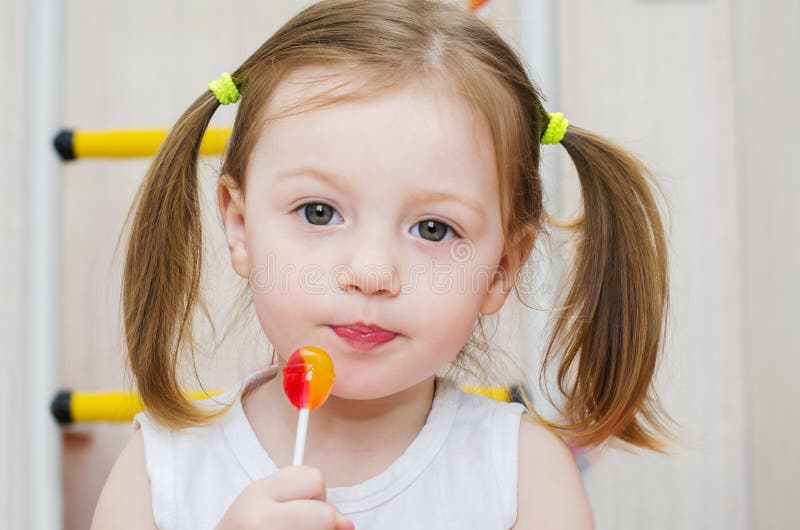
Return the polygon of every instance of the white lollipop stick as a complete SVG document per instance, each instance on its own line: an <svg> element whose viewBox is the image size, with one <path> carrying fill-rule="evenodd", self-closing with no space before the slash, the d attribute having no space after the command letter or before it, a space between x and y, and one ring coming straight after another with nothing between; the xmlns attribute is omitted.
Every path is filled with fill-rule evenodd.
<svg viewBox="0 0 800 530"><path fill-rule="evenodd" d="M303 408L299 410L298 421L294 454L293 465L298 466L303 464L304 450L308 427L309 413L309 408Z"/></svg>

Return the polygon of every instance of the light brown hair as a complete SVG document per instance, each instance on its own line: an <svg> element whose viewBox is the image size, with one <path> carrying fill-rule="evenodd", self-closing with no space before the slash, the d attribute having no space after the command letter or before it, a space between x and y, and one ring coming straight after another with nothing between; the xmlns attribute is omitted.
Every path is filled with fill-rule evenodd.
<svg viewBox="0 0 800 530"><path fill-rule="evenodd" d="M524 264L550 219L543 209L542 183L539 172L540 140L549 119L540 95L527 76L518 54L487 25L458 6L431 0L326 0L308 7L285 24L231 74L242 95L222 169L244 193L248 158L267 121L279 118L263 116L265 105L277 85L294 69L306 66L332 67L345 79L359 82L343 93L302 102L310 108L374 96L410 82L430 82L458 93L487 118L494 144L506 251L512 272ZM667 417L653 391L653 380L663 343L668 308L667 247L650 174L639 160L613 143L572 124L561 142L575 164L582 189L583 216L561 227L576 233L574 262L564 284L564 304L556 309L541 373L553 362L558 361L557 384L565 399L561 421L539 420L575 445L593 445L614 437L637 446L663 451ZM129 364L146 407L161 422L172 427L202 425L225 411L201 410L185 398L176 374L180 359L195 346L191 326L197 309L209 315L201 296L202 233L198 189L197 166L200 141L219 103L210 91L204 91L179 119L153 161L131 209L132 222L124 270L122 303ZM463 356L474 354L469 342L462 351Z"/></svg>

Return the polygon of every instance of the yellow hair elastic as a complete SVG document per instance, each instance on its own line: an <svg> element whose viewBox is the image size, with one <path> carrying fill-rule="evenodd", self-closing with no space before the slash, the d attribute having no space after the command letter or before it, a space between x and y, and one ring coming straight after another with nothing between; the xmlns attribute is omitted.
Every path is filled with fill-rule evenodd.
<svg viewBox="0 0 800 530"><path fill-rule="evenodd" d="M558 144L564 138L569 122L560 111L556 113L547 113L550 118L546 131L541 139L541 144Z"/></svg>
<svg viewBox="0 0 800 530"><path fill-rule="evenodd" d="M225 105L232 103L236 103L240 98L240 94L229 73L226 72L221 74L220 78L209 83L208 87L216 97L220 104Z"/></svg>

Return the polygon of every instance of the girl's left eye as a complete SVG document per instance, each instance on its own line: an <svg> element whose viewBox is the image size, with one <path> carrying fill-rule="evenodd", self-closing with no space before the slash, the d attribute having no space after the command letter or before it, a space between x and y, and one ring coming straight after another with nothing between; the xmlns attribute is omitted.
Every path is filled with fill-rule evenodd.
<svg viewBox="0 0 800 530"><path fill-rule="evenodd" d="M446 241L455 238L460 237L455 231L454 229L445 223L431 219L417 223L412 228L412 233L415 227L419 227L418 233L425 239L434 242ZM453 233L452 237L446 240L444 239L448 232Z"/></svg>
<svg viewBox="0 0 800 530"><path fill-rule="evenodd" d="M313 202L299 206L296 210L300 216L304 218L309 223L317 225L328 225L330 220L335 215L339 215L333 207L325 203Z"/></svg>

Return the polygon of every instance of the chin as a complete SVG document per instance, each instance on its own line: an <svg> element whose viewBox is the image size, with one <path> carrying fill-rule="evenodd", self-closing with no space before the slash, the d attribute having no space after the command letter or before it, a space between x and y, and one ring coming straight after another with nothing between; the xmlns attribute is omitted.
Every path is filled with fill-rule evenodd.
<svg viewBox="0 0 800 530"><path fill-rule="evenodd" d="M337 376L330 394L340 399L357 400L374 400L397 394L421 383L426 377L406 381L402 381L390 374L381 375L375 374L370 377L358 377L343 370L340 376L338 371Z"/></svg>
<svg viewBox="0 0 800 530"><path fill-rule="evenodd" d="M340 399L355 400L369 400L382 398L395 392L391 387L385 384L375 384L371 381L349 381L343 377L341 378L337 377L332 390L331 395Z"/></svg>

